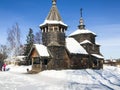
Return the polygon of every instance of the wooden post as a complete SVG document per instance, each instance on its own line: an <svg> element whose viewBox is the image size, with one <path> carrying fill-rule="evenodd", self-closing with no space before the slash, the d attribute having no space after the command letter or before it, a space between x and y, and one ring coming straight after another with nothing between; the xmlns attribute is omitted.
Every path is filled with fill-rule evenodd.
<svg viewBox="0 0 120 90"><path fill-rule="evenodd" d="M32 56L32 68L34 63L34 58Z"/></svg>
<svg viewBox="0 0 120 90"><path fill-rule="evenodd" d="M40 61L40 70L42 70L42 58Z"/></svg>

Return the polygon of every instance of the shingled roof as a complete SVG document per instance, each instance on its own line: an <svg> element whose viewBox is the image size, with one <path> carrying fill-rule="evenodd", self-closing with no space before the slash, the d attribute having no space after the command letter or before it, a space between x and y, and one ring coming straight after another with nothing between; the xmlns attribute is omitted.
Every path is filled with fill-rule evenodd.
<svg viewBox="0 0 120 90"><path fill-rule="evenodd" d="M62 19L57 8L56 4L56 0L52 0L52 6L49 13L48 14L48 15L45 20L41 25L40 23L40 27L41 27L47 24L60 24L67 27L67 25L63 23Z"/></svg>
<svg viewBox="0 0 120 90"><path fill-rule="evenodd" d="M66 38L66 47L68 51L72 54L86 54L87 55L88 54L84 48L73 38Z"/></svg>
<svg viewBox="0 0 120 90"><path fill-rule="evenodd" d="M47 20L53 20L62 21L62 19L58 11L56 4L56 0L52 0L52 6L50 11L46 19Z"/></svg>

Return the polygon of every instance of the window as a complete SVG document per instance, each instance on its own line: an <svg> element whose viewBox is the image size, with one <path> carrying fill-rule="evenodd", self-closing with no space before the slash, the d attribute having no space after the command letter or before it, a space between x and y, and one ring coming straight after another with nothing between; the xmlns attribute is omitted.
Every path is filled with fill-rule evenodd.
<svg viewBox="0 0 120 90"><path fill-rule="evenodd" d="M53 27L49 27L49 30L52 31L53 29Z"/></svg>
<svg viewBox="0 0 120 90"><path fill-rule="evenodd" d="M40 64L40 58L39 57L35 57L34 59L34 63L32 64Z"/></svg>
<svg viewBox="0 0 120 90"><path fill-rule="evenodd" d="M57 27L55 27L54 30L57 31Z"/></svg>

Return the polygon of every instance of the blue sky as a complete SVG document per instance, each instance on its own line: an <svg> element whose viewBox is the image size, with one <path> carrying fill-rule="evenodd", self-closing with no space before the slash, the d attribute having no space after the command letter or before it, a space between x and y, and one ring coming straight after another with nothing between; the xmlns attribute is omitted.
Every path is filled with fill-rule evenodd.
<svg viewBox="0 0 120 90"><path fill-rule="evenodd" d="M120 0L57 0L57 6L59 10L61 16L65 24L66 23L68 25L68 29L66 33L68 35L74 31L75 30L76 30L79 23L80 13L80 8L83 8L83 17L85 22L86 28L96 33L98 36L96 39L99 44L101 44L101 51L105 58L120 58L120 13ZM39 31L39 24L43 23L43 22L46 17L47 16L52 4L51 1L53 0L0 0L0 29L1 33L0 36L1 36L0 40L0 44L6 44L7 31L9 27L10 28L17 22L19 25L20 26L22 39L21 38L22 43L25 43L26 37L27 33L28 35L29 28L32 28L34 31L34 33Z"/></svg>

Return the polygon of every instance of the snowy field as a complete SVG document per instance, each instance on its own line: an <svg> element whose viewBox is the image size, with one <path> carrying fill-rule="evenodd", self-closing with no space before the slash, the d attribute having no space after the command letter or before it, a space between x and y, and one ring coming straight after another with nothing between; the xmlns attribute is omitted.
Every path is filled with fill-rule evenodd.
<svg viewBox="0 0 120 90"><path fill-rule="evenodd" d="M0 72L0 90L120 90L120 68L116 67L108 66L104 66L104 69L102 70L93 70L89 69L77 70L64 70L58 71L52 70L48 71L44 71L38 74L27 74L26 71L27 68L30 68L30 66L7 66L11 69L8 71L4 72Z"/></svg>

